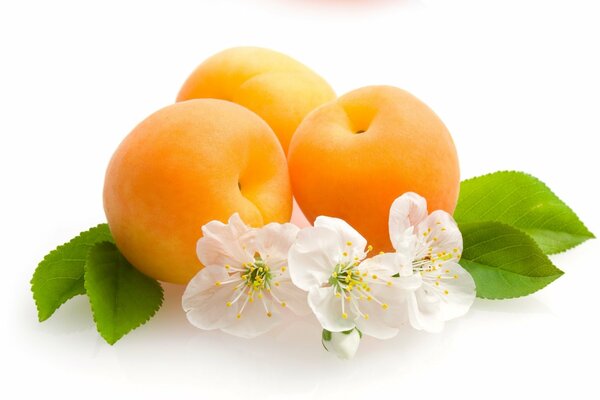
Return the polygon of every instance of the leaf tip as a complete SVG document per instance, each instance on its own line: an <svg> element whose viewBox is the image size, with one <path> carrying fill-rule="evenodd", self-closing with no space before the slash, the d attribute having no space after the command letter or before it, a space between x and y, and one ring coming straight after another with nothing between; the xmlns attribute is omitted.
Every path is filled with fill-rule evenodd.
<svg viewBox="0 0 600 400"><path fill-rule="evenodd" d="M102 336L107 343L111 346L115 346L113 345L121 338L109 338Z"/></svg>

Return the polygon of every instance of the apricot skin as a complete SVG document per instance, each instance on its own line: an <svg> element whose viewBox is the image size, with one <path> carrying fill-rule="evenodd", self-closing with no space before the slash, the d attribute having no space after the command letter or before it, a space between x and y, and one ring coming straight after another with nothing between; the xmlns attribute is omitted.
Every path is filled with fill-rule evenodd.
<svg viewBox="0 0 600 400"><path fill-rule="evenodd" d="M178 103L159 110L141 123L125 138L114 154L107 169L104 188L104 207L110 228L118 247L128 261L145 274L159 280L185 285L202 267L196 256L196 242L201 236L201 226L214 219L225 222L235 212L239 212L245 222L253 226L261 226L269 222L288 222L291 214L292 198L285 157L276 137L268 125L254 113L236 104L222 100L202 99Z"/></svg>
<svg viewBox="0 0 600 400"><path fill-rule="evenodd" d="M177 97L177 102L195 98L215 98L229 100L244 106L260 115L271 127L279 138L282 147L286 152L293 133L304 117L313 109L331 100L335 99L336 95L327 82L306 66L283 54L267 49L255 47L235 47L218 53L209 58L196 68L183 85Z"/></svg>
<svg viewBox="0 0 600 400"><path fill-rule="evenodd" d="M409 190L418 193L427 199L429 211L440 209L452 213L456 205L459 189L459 168L456 150L447 128L431 109L408 92L389 86L372 86L355 90L311 112L300 125L295 133L288 152L288 163L294 196L303 212L312 223L319 214L344 219L364 235L377 251L392 251L388 230L389 209L394 199Z"/></svg>

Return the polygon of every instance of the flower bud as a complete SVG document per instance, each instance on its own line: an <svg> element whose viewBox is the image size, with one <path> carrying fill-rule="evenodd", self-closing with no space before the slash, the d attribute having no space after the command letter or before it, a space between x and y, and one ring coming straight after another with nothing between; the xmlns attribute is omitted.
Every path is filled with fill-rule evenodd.
<svg viewBox="0 0 600 400"><path fill-rule="evenodd" d="M361 335L359 331L355 328L351 330L340 332L331 332L324 329L322 335L322 343L326 350L331 352L341 359L352 359L356 353L360 343Z"/></svg>

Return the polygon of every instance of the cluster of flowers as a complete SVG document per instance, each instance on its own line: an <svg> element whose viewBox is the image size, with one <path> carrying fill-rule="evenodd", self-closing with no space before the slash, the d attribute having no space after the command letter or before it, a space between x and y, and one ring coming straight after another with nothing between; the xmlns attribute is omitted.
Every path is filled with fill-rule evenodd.
<svg viewBox="0 0 600 400"><path fill-rule="evenodd" d="M341 219L322 216L317 218L313 226L301 230L293 224L270 223L261 228L251 228L245 225L238 214L234 214L227 224L212 220L202 228L203 236L197 243L197 255L205 267L190 282L184 294L182 303L189 322L202 329L218 329L234 335L249 338L265 333L283 321L287 312L301 315L313 312L323 328L323 345L343 358L351 358L357 350L360 336L367 335L381 339L396 337L401 325L409 324L416 329L438 333L446 321L464 315L473 303L475 296L475 284L469 273L458 264L462 250L462 236L452 216L440 209L428 215L426 199L414 193L405 193L392 203L389 219L389 233L395 252L368 256L372 249L358 232Z"/></svg>

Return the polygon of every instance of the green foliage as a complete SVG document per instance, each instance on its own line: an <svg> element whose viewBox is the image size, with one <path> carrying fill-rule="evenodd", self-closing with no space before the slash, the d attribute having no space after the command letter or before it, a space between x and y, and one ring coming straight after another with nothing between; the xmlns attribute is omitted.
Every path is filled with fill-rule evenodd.
<svg viewBox="0 0 600 400"><path fill-rule="evenodd" d="M121 254L114 244L107 242L97 244L90 249L85 266L85 288L91 303L92 310L98 331L107 342L112 345L127 333L148 321L162 305L163 297L163 290L158 282L144 275L133 267Z"/></svg>
<svg viewBox="0 0 600 400"><path fill-rule="evenodd" d="M47 319L65 302L76 295L85 294L84 281L84 265L88 251L97 242L113 241L107 224L101 224L81 234L65 244L58 247L47 255L39 264L31 281L31 288L38 312L38 317L40 322Z"/></svg>
<svg viewBox="0 0 600 400"><path fill-rule="evenodd" d="M517 228L530 235L536 242L544 253L552 254L564 251L595 237L579 219L575 213L542 182L533 176L521 172L511 171L501 171L466 180L461 183L459 200L454 215L459 224L472 222L493 221L501 222Z"/></svg>
<svg viewBox="0 0 600 400"><path fill-rule="evenodd" d="M477 288L477 297L492 299L505 299L528 295L544 287L562 275L562 271L555 267L548 258L528 235L517 229L499 222L490 221L488 222L462 223L458 225L463 235L463 251L460 263L474 278Z"/></svg>

